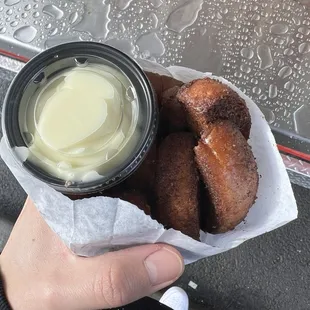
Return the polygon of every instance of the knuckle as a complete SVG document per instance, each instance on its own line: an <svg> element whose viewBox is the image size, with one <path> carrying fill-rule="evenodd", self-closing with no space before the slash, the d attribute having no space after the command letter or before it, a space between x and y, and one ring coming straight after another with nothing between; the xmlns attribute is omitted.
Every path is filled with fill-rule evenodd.
<svg viewBox="0 0 310 310"><path fill-rule="evenodd" d="M108 269L105 267L103 271L98 273L98 277L96 281L94 290L96 298L99 302L104 303L104 306L112 308L124 305L130 302L129 288L127 279L122 267L116 263L111 263Z"/></svg>

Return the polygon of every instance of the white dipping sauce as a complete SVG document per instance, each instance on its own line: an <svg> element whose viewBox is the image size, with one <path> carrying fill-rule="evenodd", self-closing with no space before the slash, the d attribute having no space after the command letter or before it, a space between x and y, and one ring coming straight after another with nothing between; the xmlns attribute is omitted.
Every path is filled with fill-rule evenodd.
<svg viewBox="0 0 310 310"><path fill-rule="evenodd" d="M33 139L28 145L30 155L29 160L52 175L68 181L83 181L87 182L95 180L111 172L121 164L131 155L138 143L141 133L137 127L139 111L139 103L133 86L125 75L111 67L99 64L88 64L84 67L75 67L59 74L37 90L30 100L22 127L24 132Z"/></svg>

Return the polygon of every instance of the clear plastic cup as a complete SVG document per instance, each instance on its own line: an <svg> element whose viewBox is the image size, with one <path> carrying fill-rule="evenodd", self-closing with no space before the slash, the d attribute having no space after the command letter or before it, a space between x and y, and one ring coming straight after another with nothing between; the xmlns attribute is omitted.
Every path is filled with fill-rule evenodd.
<svg viewBox="0 0 310 310"><path fill-rule="evenodd" d="M49 185L58 191L71 196L78 195L88 195L103 191L120 183L132 174L141 164L149 150L155 138L158 124L158 108L153 89L148 79L139 65L125 54L107 45L90 42L74 42L56 46L41 53L26 64L14 79L7 93L3 107L2 120L3 132L9 146L12 150L12 154L21 165L21 169ZM56 176L46 170L29 150L33 139L25 129L23 123L26 113L36 113L29 108L30 100L37 91L62 72L71 68L87 64L107 65L121 72L130 82L134 88L138 104L137 127L140 133L133 148L129 150L123 160L109 169L94 180L77 180L73 181Z"/></svg>

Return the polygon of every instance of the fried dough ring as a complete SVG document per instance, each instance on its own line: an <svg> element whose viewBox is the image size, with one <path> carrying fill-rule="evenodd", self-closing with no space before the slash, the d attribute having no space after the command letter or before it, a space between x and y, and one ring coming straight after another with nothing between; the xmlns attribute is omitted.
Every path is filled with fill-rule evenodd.
<svg viewBox="0 0 310 310"><path fill-rule="evenodd" d="M187 115L183 105L177 100L176 96L179 90L179 86L175 86L163 92L162 99L162 106L160 112L160 124L159 129L162 135L164 135L175 132L187 131L188 127L187 119Z"/></svg>
<svg viewBox="0 0 310 310"><path fill-rule="evenodd" d="M198 174L194 159L194 154L193 149L195 141L191 133L183 132L171 134L165 138L159 148L158 157L158 161L156 177L156 195L157 201L155 218L161 223L169 227L177 230L199 241L199 234L200 230L199 219L198 194Z"/></svg>
<svg viewBox="0 0 310 310"><path fill-rule="evenodd" d="M203 215L202 220L202 228L210 232L218 232L223 233L233 229L244 219L250 208L255 202L258 186L258 178L257 167L251 148L235 124L229 121L219 121L212 124L207 128L211 132L207 135L203 134L198 144L194 149L195 153L195 159L199 170L206 187L207 193L211 201L212 206L208 212L202 210ZM206 207L201 205L202 209Z"/></svg>
<svg viewBox="0 0 310 310"><path fill-rule="evenodd" d="M211 124L219 120L230 120L239 128L245 138L248 139L250 134L251 122L250 114L244 100L234 91L226 85L216 80L209 78L195 80L182 86L177 95L178 100L183 104L188 114L189 124L198 137L203 131L206 135L208 133L210 125Z"/></svg>

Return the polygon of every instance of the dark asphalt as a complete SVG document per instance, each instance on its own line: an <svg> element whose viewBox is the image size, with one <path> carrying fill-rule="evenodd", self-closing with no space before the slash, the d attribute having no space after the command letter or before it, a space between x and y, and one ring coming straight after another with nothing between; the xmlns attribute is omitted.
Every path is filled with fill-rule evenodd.
<svg viewBox="0 0 310 310"><path fill-rule="evenodd" d="M247 242L233 250L198 262L188 266L178 284L186 290L194 303L201 305L200 309L235 310L261 310L265 309L272 310L303 310L310 309L310 209L309 205L310 197L310 190L305 189L298 186L293 186L299 208L299 219L279 229ZM0 216L15 221L20 211L26 196L19 185L0 159ZM0 69L0 101L2 105L5 93L13 76ZM188 286L189 281L195 282L198 286L196 291Z"/></svg>

